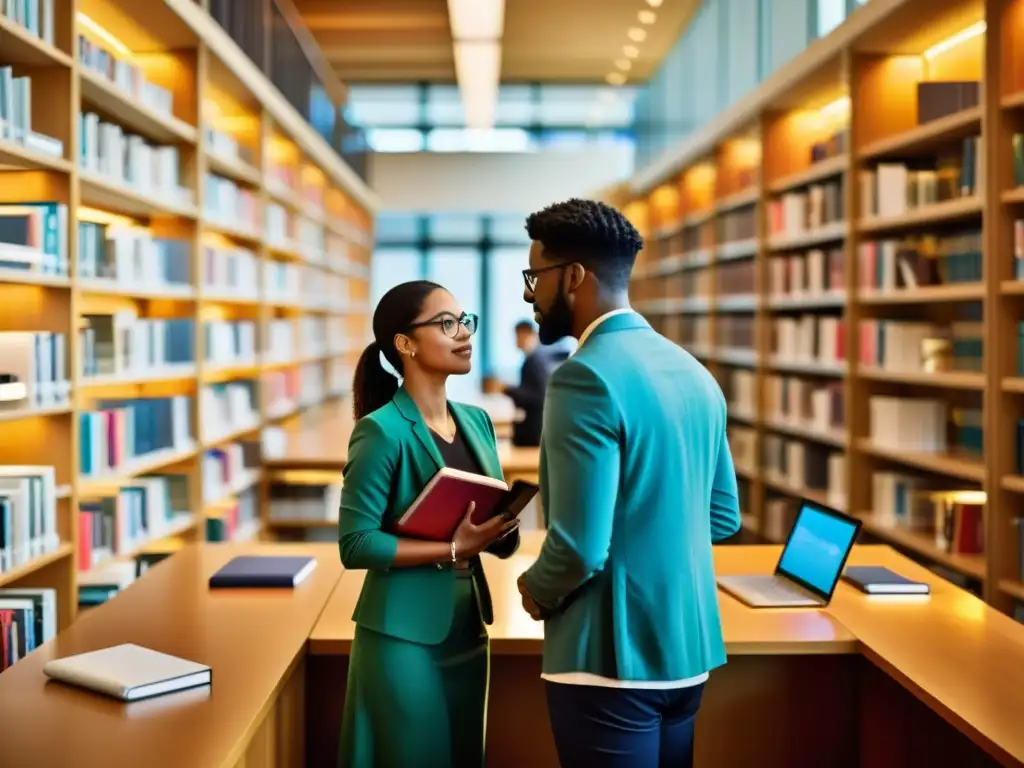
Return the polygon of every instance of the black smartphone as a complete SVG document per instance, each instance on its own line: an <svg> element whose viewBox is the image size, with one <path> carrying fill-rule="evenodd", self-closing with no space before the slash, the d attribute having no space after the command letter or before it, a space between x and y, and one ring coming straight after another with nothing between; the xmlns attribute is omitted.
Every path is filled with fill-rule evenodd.
<svg viewBox="0 0 1024 768"><path fill-rule="evenodd" d="M508 519L516 519L539 491L538 485L521 480L515 480L503 499L492 512L491 517L503 515Z"/></svg>

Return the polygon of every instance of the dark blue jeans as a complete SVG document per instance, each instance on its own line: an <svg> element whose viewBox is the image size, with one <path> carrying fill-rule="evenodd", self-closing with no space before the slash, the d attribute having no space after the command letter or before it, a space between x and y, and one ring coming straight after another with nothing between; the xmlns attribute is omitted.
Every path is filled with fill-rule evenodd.
<svg viewBox="0 0 1024 768"><path fill-rule="evenodd" d="M547 682L546 686L549 714L561 768L689 768L693 765L694 721L700 705L704 684L693 687L661 690L600 687Z"/></svg>

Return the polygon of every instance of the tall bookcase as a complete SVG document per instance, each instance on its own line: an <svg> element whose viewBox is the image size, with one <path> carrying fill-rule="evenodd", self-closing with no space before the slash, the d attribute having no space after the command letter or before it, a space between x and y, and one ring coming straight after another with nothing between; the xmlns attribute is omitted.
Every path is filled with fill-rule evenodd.
<svg viewBox="0 0 1024 768"><path fill-rule="evenodd" d="M58 546L0 573L0 587L54 587L58 595L58 623L64 628L77 610L79 507L148 473L171 472L188 477L189 513L160 537L206 538L206 518L218 516L234 494L260 486L261 467L254 467L244 487L225 488L225 499L210 498L203 485L204 454L241 440L258 442L263 428L284 423L303 409L345 392L357 352L365 340L374 199L371 193L194 0L38 0L40 18L0 18L0 66L31 83L31 108L0 106L4 119L30 120L30 130L60 142L62 148L5 133L0 141L0 203L54 202L65 241L51 261L25 265L8 260L0 272L0 330L52 333L63 338L51 378L62 372L67 398L54 394L48 402L12 401L0 403L0 465L53 465L56 473ZM188 441L123 462L117 471L87 474L83 469L83 416L102 400L190 397ZM87 317L121 313L146 321L192 320L192 360L140 366L138 349L128 370L111 374L88 369L95 350L85 348ZM80 222L92 222L100 233L127 232L131 242L167 239L185 250L172 276L167 253L157 259L137 246L112 261L100 251ZM248 356L215 341L207 326L247 322L254 336ZM251 418L231 420L238 409L222 408L225 385L251 381ZM160 160L123 147L130 141L160 148ZM156 543L145 539L113 555L126 559ZM141 77L160 89L142 90Z"/></svg>
<svg viewBox="0 0 1024 768"><path fill-rule="evenodd" d="M1019 614L1024 597L1020 523L1024 486L1017 424L1024 414L1024 358L1019 331L1024 311L1024 182L1024 150L1013 136L1024 131L1024 0L870 0L836 29L687 141L674 155L633 182L634 196L624 210L647 236L632 284L633 300L657 328L708 363L730 402L730 437L740 482L745 526L777 540L789 525L794 500L806 495L862 518L866 537L892 544L972 588L998 609ZM956 508L951 527L906 517L906 493L929 493Z"/></svg>

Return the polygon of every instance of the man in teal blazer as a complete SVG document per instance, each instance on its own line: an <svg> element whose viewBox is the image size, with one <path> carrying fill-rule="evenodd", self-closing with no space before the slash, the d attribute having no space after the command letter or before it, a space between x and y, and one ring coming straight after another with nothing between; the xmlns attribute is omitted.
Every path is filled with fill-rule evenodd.
<svg viewBox="0 0 1024 768"><path fill-rule="evenodd" d="M546 622L543 667L552 727L563 768L649 768L692 765L694 720L708 673L726 662L713 566L712 543L737 533L740 523L736 478L726 435L726 403L717 382L694 357L653 330L645 320L628 307L628 278L643 239L621 213L597 201L570 200L529 216L527 226L532 241L524 299L533 305L544 344L568 335L579 339L578 351L556 370L549 382L541 444L540 483L548 533L537 561L519 579L525 609Z"/></svg>

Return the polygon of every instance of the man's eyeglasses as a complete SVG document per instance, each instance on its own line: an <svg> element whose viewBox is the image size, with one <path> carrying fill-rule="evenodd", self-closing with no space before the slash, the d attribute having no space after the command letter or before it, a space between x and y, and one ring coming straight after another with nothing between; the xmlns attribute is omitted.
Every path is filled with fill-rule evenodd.
<svg viewBox="0 0 1024 768"><path fill-rule="evenodd" d="M452 313L443 313L429 320L410 324L409 329L434 325L440 326L444 334L451 339L458 336L460 327L465 329L471 336L476 332L478 325L478 315L464 312L458 319Z"/></svg>
<svg viewBox="0 0 1024 768"><path fill-rule="evenodd" d="M526 269L522 270L524 280L527 290L532 293L536 288L538 277L541 273L570 266L571 262L566 262L550 265L545 267L534 269Z"/></svg>

